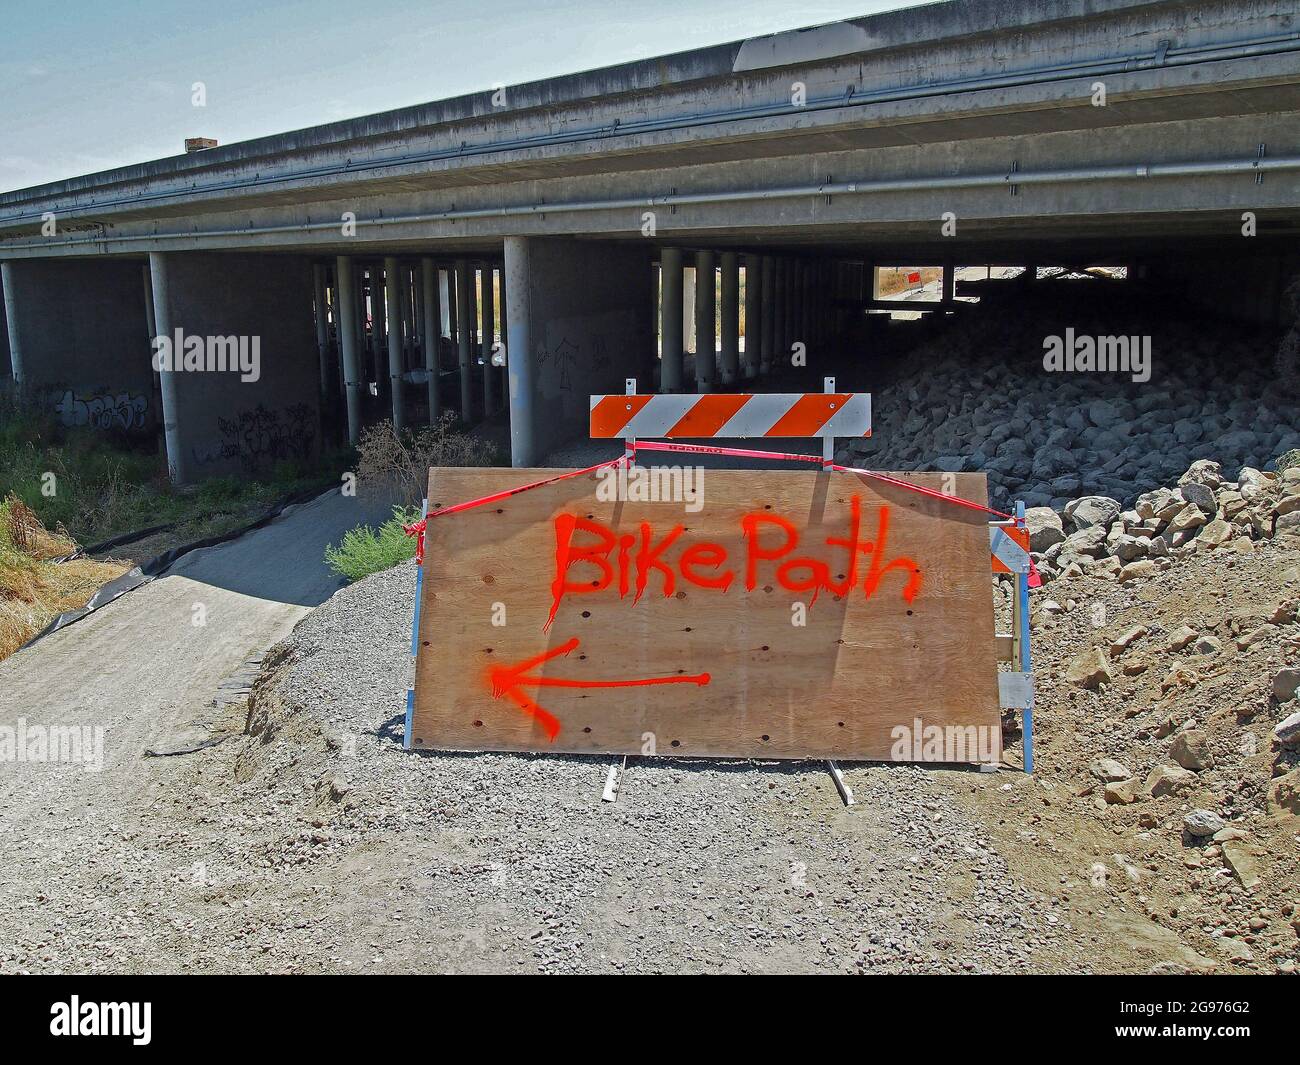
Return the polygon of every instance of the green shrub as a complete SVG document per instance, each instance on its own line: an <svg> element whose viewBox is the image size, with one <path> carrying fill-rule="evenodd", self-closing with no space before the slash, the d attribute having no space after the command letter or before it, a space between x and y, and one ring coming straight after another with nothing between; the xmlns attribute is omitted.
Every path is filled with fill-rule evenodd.
<svg viewBox="0 0 1300 1065"><path fill-rule="evenodd" d="M347 532L338 546L328 545L325 552L325 561L331 570L353 581L387 569L414 557L417 545L416 538L405 535L404 526L415 522L420 516L419 509L394 507L392 518L382 524L377 531L367 525L360 526Z"/></svg>

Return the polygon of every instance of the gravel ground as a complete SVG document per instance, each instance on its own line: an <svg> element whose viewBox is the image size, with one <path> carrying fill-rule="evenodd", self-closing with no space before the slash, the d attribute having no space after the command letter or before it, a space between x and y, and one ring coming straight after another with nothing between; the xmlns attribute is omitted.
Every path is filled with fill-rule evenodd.
<svg viewBox="0 0 1300 1065"><path fill-rule="evenodd" d="M822 765L635 759L617 804L599 801L609 758L407 754L398 749L405 681L414 572L409 564L344 590L302 624L281 649L285 656L255 701L254 728L287 726L305 736L320 727L324 742L307 744L339 755L319 760L347 794L339 824L357 843L413 834L427 842L409 886L423 936L440 945L439 963L468 968L580 971L780 970L1013 971L1042 967L1043 955L1062 956L1052 903L1016 881L1004 859L931 778L968 773L928 773L909 767L854 767L848 774L863 803L846 811ZM274 779L301 755L284 744L264 754L259 773Z"/></svg>

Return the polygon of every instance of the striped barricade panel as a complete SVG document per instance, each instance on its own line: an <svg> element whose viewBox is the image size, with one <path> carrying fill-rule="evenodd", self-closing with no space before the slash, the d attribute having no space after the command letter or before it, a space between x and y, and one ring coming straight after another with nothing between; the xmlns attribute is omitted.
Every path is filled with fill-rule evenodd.
<svg viewBox="0 0 1300 1065"><path fill-rule="evenodd" d="M1030 565L1029 548L1029 530L1006 525L990 524L990 546L992 558L992 572L997 573L1028 573Z"/></svg>
<svg viewBox="0 0 1300 1065"><path fill-rule="evenodd" d="M864 437L872 435L870 393L803 393L799 394L647 394L590 396L590 437L595 438L750 438L773 437Z"/></svg>

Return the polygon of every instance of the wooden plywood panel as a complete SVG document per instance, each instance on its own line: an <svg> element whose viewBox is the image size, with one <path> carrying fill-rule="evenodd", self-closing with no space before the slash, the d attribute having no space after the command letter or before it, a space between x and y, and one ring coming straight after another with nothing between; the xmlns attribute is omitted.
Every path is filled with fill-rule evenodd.
<svg viewBox="0 0 1300 1065"><path fill-rule="evenodd" d="M684 502L613 500L598 491L600 474L584 475L428 522L411 745L417 749L653 753L701 756L887 759L898 756L896 727L979 727L1000 752L988 527L983 514L897 487L844 473L706 471L702 508L692 512ZM430 471L430 510L557 475L559 470L455 468ZM903 475L916 484L986 503L984 475Z"/></svg>

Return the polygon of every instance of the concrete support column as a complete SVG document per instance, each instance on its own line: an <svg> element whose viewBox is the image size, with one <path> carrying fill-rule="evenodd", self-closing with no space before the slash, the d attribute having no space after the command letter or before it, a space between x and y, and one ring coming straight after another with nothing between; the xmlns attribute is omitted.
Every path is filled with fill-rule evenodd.
<svg viewBox="0 0 1300 1065"><path fill-rule="evenodd" d="M160 386L165 446L170 478L176 484L186 484L189 480L189 473L183 450L177 411L178 405L176 372L170 367L160 369ZM153 296L156 336L170 338L173 334L169 282L169 257L167 253L149 252L149 265Z"/></svg>
<svg viewBox="0 0 1300 1065"><path fill-rule="evenodd" d="M510 401L508 376L509 371L508 310L505 292L505 273L503 265L499 269L499 297L498 304L500 323L500 343L503 355L502 366L500 367L501 405L508 410Z"/></svg>
<svg viewBox="0 0 1300 1065"><path fill-rule="evenodd" d="M349 442L354 445L359 441L361 418L361 372L359 360L359 347L357 313L357 302L354 273L351 258L347 256L339 256L336 261L336 306L339 312L337 325L344 376L346 410Z"/></svg>
<svg viewBox="0 0 1300 1065"><path fill-rule="evenodd" d="M351 279L353 286L355 304L354 313L356 351L358 362L358 381L365 381L363 370L365 361L366 335L365 273L363 267L353 264Z"/></svg>
<svg viewBox="0 0 1300 1065"><path fill-rule="evenodd" d="M761 313L760 344L755 356L754 364L760 374L767 374L770 370L774 346L773 343L775 328L774 285L774 258L765 254L761 259Z"/></svg>
<svg viewBox="0 0 1300 1065"><path fill-rule="evenodd" d="M807 265L803 260L797 259L792 263L793 333L793 343L803 343L806 349L809 343L808 329L807 286Z"/></svg>
<svg viewBox="0 0 1300 1065"><path fill-rule="evenodd" d="M320 386L320 395L323 410L332 394L332 369L330 356L328 310L328 303L326 297L326 283L325 266L321 264L313 264L313 284L315 315L315 325L319 358Z"/></svg>
<svg viewBox="0 0 1300 1065"><path fill-rule="evenodd" d="M327 296L330 302L334 327L332 364L335 372L332 385L337 398L336 413L343 414L346 392L346 378L342 357L342 314L340 306L339 282L335 265L332 285L330 282L327 269Z"/></svg>
<svg viewBox="0 0 1300 1065"><path fill-rule="evenodd" d="M371 343L370 348L375 382L382 397L386 389L387 378L383 370L386 358L384 343L385 314L383 285L380 266L376 265L369 270L371 318Z"/></svg>
<svg viewBox="0 0 1300 1065"><path fill-rule="evenodd" d="M424 257L421 261L421 290L422 318L421 333L425 368L429 376L427 384L429 417L430 424L437 423L440 413L439 378L440 363L439 354L441 331L441 320L437 271L432 257Z"/></svg>
<svg viewBox="0 0 1300 1065"><path fill-rule="evenodd" d="M504 245L503 302L508 314L507 346L509 354L508 387L512 465L519 468L534 465L540 457L536 452L536 419L538 414L533 400L537 385L533 338L530 334L533 317L532 308L530 239L522 237L506 237Z"/></svg>
<svg viewBox="0 0 1300 1065"><path fill-rule="evenodd" d="M146 328L148 349L152 355L153 346L152 341L157 334L157 327L155 314L151 275L147 262L141 270L144 291L146 322ZM161 395L160 374L155 366L152 373L153 394L157 409L161 411ZM149 363L153 366L152 357Z"/></svg>
<svg viewBox="0 0 1300 1065"><path fill-rule="evenodd" d="M396 431L401 432L405 426L402 394L403 348L401 302L401 273L397 259L393 257L387 257L384 262L385 290L385 300L388 316L387 348L388 352L388 386L391 394L393 426Z"/></svg>
<svg viewBox="0 0 1300 1065"><path fill-rule="evenodd" d="M683 337L683 271L681 249L665 247L660 254L660 315L661 365L660 392L682 392L684 372Z"/></svg>
<svg viewBox="0 0 1300 1065"><path fill-rule="evenodd" d="M824 345L829 333L829 316L831 304L831 276L828 262L820 261L815 264L816 268L813 275L813 304L815 316L814 336L819 344Z"/></svg>
<svg viewBox="0 0 1300 1065"><path fill-rule="evenodd" d="M15 282L12 273L12 264L7 261L0 263L0 286L3 290L4 314L7 326L11 368L17 394L22 395L23 379L22 347L20 334Z"/></svg>
<svg viewBox="0 0 1300 1065"><path fill-rule="evenodd" d="M684 350L693 353L696 347L695 314L695 296L698 273L693 263L683 270L683 340Z"/></svg>
<svg viewBox="0 0 1300 1065"><path fill-rule="evenodd" d="M457 277L454 266L443 272L446 290L446 299L444 305L446 309L447 325L447 335L454 344L459 336L458 329L458 302L456 294L457 288Z"/></svg>
<svg viewBox="0 0 1300 1065"><path fill-rule="evenodd" d="M695 311L695 333L696 337L695 364L697 392L705 393L713 391L716 386L716 290L715 257L712 251L704 250L696 253Z"/></svg>
<svg viewBox="0 0 1300 1065"><path fill-rule="evenodd" d="M479 328L479 318L478 271L474 263L470 261L468 277L468 315L465 321L465 328L469 338L470 350L470 365L471 381L476 373L480 352L478 332Z"/></svg>
<svg viewBox="0 0 1300 1065"><path fill-rule="evenodd" d="M720 255L720 333L719 376L723 386L734 386L739 376L739 332L740 318L739 295L739 261L737 253L728 251Z"/></svg>
<svg viewBox="0 0 1300 1065"><path fill-rule="evenodd" d="M492 263L485 261L481 274L481 318L482 324L481 347L483 362L484 417L489 417L495 409L494 390L494 371L492 365L492 351L495 341L495 307Z"/></svg>
<svg viewBox="0 0 1300 1065"><path fill-rule="evenodd" d="M157 335L157 326L155 316L151 275L147 263L142 269L146 315L146 322L150 340Z"/></svg>
<svg viewBox="0 0 1300 1065"><path fill-rule="evenodd" d="M762 273L761 258L756 255L745 255L743 259L745 274L745 294L743 302L745 310L744 353L741 362L741 376L747 380L756 377L758 372L762 338L762 304L761 295Z"/></svg>
<svg viewBox="0 0 1300 1065"><path fill-rule="evenodd" d="M414 349L416 338L418 334L417 321L418 302L416 295L415 271L408 263L401 266L401 305L402 303L405 341L403 365L409 367L410 355L406 348Z"/></svg>
<svg viewBox="0 0 1300 1065"><path fill-rule="evenodd" d="M472 278L469 263L462 259L455 262L456 296L458 357L460 377L461 417L467 426L473 419L472 388L472 372L470 330L471 315L470 306L470 289Z"/></svg>
<svg viewBox="0 0 1300 1065"><path fill-rule="evenodd" d="M831 305L829 264L825 262L818 262L813 277L813 287L812 292L815 317L815 335L818 343L824 346L829 334L829 314Z"/></svg>

